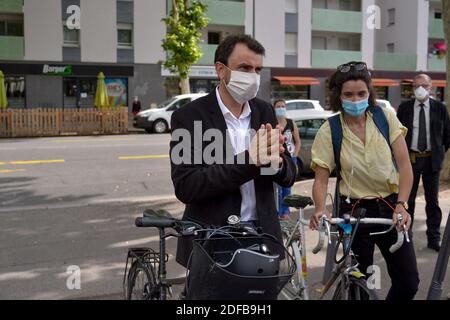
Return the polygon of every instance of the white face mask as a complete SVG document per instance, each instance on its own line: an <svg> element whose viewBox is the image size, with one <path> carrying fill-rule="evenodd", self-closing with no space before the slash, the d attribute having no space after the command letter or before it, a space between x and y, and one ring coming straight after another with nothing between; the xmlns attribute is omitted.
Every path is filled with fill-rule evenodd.
<svg viewBox="0 0 450 320"><path fill-rule="evenodd" d="M225 85L226 89L237 103L242 104L256 97L260 84L260 75L256 73L251 73L232 70L226 66L231 72L231 74L229 83Z"/></svg>
<svg viewBox="0 0 450 320"><path fill-rule="evenodd" d="M419 87L415 89L415 96L417 99L422 100L426 99L429 95L429 93L424 87L420 86Z"/></svg>

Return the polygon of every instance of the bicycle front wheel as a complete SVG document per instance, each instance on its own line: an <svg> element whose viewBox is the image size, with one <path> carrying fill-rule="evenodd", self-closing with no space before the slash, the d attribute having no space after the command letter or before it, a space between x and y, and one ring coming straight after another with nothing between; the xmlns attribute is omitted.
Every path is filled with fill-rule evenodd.
<svg viewBox="0 0 450 320"><path fill-rule="evenodd" d="M354 301L359 300L379 300L374 290L368 288L365 279L350 277L349 282L345 288L343 288L343 283L341 280L337 286L332 299L335 300L350 300Z"/></svg>
<svg viewBox="0 0 450 320"><path fill-rule="evenodd" d="M156 282L155 277L155 272L150 264L143 264L137 260L133 262L128 275L127 295L126 293L127 300L159 300L160 296L160 291L159 287Z"/></svg>

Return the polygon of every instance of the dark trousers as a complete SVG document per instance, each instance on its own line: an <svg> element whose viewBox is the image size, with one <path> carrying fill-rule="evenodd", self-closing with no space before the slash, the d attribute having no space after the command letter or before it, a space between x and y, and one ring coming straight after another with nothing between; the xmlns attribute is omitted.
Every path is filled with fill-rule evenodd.
<svg viewBox="0 0 450 320"><path fill-rule="evenodd" d="M440 241L440 226L442 218L442 212L439 206L438 200L439 184L439 171L432 171L432 165L431 157L416 158L416 162L412 165L414 176L414 180L413 185L408 202L409 208L408 212L410 213L414 222L415 201L417 193L420 177L422 177L426 203L425 209L426 213L426 221L427 229L426 234L429 243L438 242Z"/></svg>
<svg viewBox="0 0 450 320"><path fill-rule="evenodd" d="M405 241L401 248L392 254L389 250L390 246L396 242L397 238L397 233L395 229L386 234L370 236L369 232L374 232L386 230L386 227L360 225L354 239L352 246L352 250L355 255L358 262L360 271L367 274L367 270L369 266L373 265L373 259L375 244L379 248L387 265L388 273L391 279L391 287L385 300L409 300L413 299L418 289L419 281L419 277L416 258L412 239L409 243ZM391 219L393 211L385 204L382 201L374 200L363 201L358 207L363 207L367 209L366 217L378 217ZM351 205L345 203L341 203L341 213L351 211ZM391 202L395 202L396 195L390 198Z"/></svg>

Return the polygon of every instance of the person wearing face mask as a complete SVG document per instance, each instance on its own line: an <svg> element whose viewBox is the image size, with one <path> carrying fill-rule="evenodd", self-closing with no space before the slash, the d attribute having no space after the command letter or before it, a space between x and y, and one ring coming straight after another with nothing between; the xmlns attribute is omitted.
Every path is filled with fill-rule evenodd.
<svg viewBox="0 0 450 320"><path fill-rule="evenodd" d="M263 57L265 53L264 48L259 42L247 35L232 35L225 38L218 46L215 53L215 67L220 83L210 94L191 102L174 112L171 118L172 138L170 144L171 166L171 176L177 198L185 204L183 219L196 221L205 225L224 226L230 215L237 215L244 221L281 240L281 231L276 212L273 183L286 187L292 186L295 180L296 169L287 150L273 111L270 104L255 97L259 88ZM214 142L220 141L221 149L214 152L221 158L212 162L205 159L195 159L196 152L203 156L212 140L195 142L197 130L206 135L209 132L220 132L220 139L213 138ZM173 152L181 141L176 138L178 132L190 132L191 139L189 161L175 159ZM186 267L192 248L192 239L183 237L178 240L176 261ZM278 167L273 174L265 174L263 170L270 164L268 160L277 162ZM253 138L249 139L251 129L258 132ZM245 158L245 163L238 163L234 160ZM264 153L268 153L271 159L259 156ZM261 139L267 139L265 144Z"/></svg>
<svg viewBox="0 0 450 320"><path fill-rule="evenodd" d="M299 134L298 129L293 120L287 118L286 103L284 99L279 99L274 102L273 106L274 110L278 123L283 129L282 133L285 138L286 144L287 149L291 156L297 168L298 164L298 157L301 146L301 142ZM289 187L278 186L278 214L280 220L288 220L290 211L289 212L289 207L283 205L282 201L284 197L291 194L291 188Z"/></svg>
<svg viewBox="0 0 450 320"><path fill-rule="evenodd" d="M430 98L430 90L432 86L432 80L427 74L419 74L414 79L415 98L410 101L403 103L399 106L397 116L404 126L408 128L408 133L406 137L406 141L408 147L414 175L414 180L412 190L408 202L409 212L414 219L415 203L420 178L422 178L423 187L425 195L426 204L425 208L426 214L426 222L427 228L426 233L428 242L427 247L436 251L440 251L440 226L442 218L442 212L439 206L438 200L439 184L439 175L445 154L450 146L450 125L449 116L445 106L436 100Z"/></svg>
<svg viewBox="0 0 450 320"><path fill-rule="evenodd" d="M395 224L400 214L402 218L400 228L409 230L411 219L404 205L410 193L413 177L405 140L406 128L402 126L393 111L376 105L376 98L370 74L364 62L349 62L338 67L329 80L330 104L333 111L341 113L322 125L315 138L311 151L312 162L310 167L316 172L313 187L313 195L315 211L310 220L311 229L317 229L321 215L328 215L325 204L330 173L336 169L338 195L335 200L339 210L336 215L352 212L354 208L366 208L366 217L390 218ZM355 235L352 247L362 273L366 273L372 264L375 245L379 248L386 262L392 285L385 299L392 300L400 300L413 299L418 289L419 280L416 259L412 241L406 242L393 254L388 250L398 236L395 228L385 235L370 236L371 232L381 230L377 227L360 225ZM334 154L335 146L331 137L336 135L340 131L341 137L340 151L337 162ZM386 138L379 126L380 113L388 128ZM335 123L340 125L341 131L336 129Z"/></svg>

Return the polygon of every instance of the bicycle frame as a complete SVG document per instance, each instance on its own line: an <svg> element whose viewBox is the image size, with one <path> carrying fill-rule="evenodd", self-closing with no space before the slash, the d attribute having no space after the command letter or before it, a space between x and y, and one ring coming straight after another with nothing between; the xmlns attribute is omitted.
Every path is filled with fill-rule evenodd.
<svg viewBox="0 0 450 320"><path fill-rule="evenodd" d="M345 294L345 299L349 298L348 297L348 286L350 277L365 278L365 276L358 268L358 263L354 264L353 261L353 252L351 251L352 239L352 229L353 229L351 225L345 225L343 229L341 226L338 232L339 235L337 244L343 244L344 256L338 262L335 256L336 265L332 273L332 275L321 290L321 294L319 299L322 299L339 277L342 284L340 290Z"/></svg>
<svg viewBox="0 0 450 320"><path fill-rule="evenodd" d="M288 236L286 241L285 246L288 247L296 240L298 244L298 253L294 250L293 254L295 259L296 267L296 271L299 281L299 286L295 288L298 294L300 294L304 300L309 300L309 290L307 280L307 265L306 252L305 233L304 224L305 226L304 212L303 208L299 208L299 217L293 229L288 228L287 231Z"/></svg>

